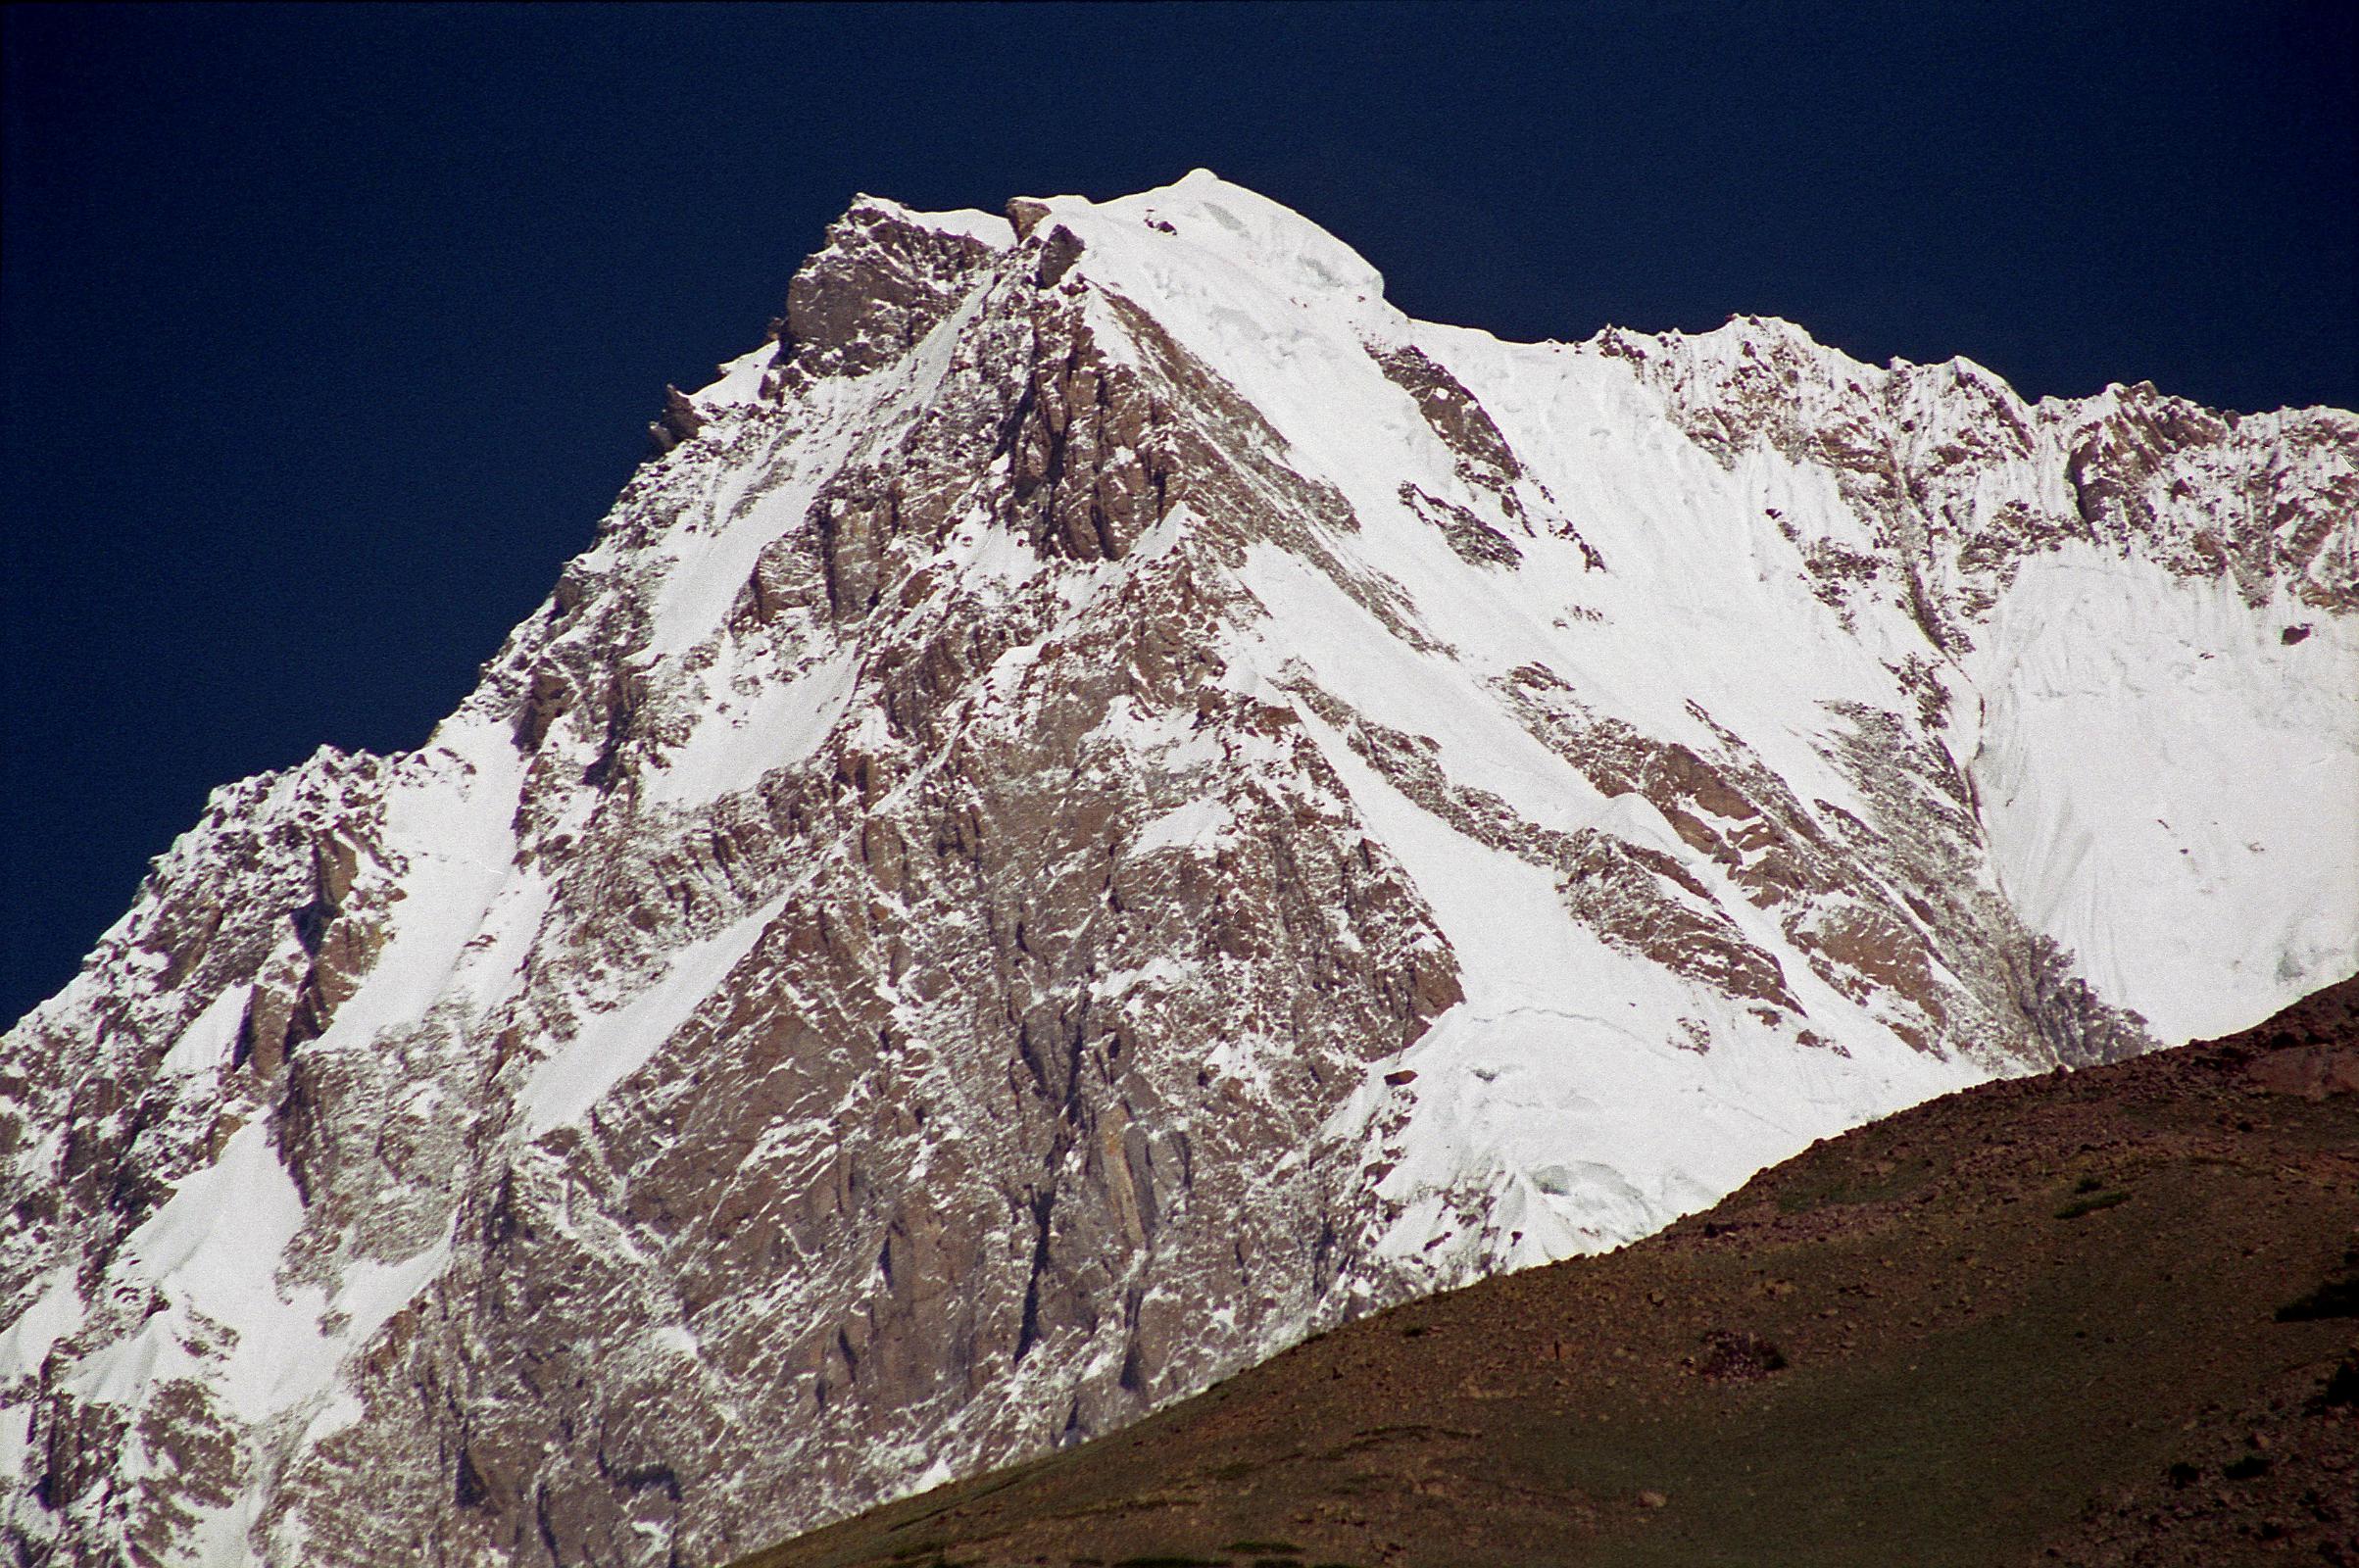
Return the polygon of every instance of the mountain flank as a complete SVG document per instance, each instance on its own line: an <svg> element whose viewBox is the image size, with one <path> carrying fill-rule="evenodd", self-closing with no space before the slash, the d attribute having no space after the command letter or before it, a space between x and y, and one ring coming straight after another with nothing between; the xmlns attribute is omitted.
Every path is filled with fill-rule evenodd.
<svg viewBox="0 0 2359 1568"><path fill-rule="evenodd" d="M1620 1251L1490 1280L1340 1328L1119 1434L1077 1449L913 1497L748 1559L741 1568L852 1568L856 1565L1452 1565L1959 1564L2199 1565L2359 1562L2359 977L2326 988L2251 1031L2133 1060L1973 1088L1814 1146L1709 1209Z"/></svg>

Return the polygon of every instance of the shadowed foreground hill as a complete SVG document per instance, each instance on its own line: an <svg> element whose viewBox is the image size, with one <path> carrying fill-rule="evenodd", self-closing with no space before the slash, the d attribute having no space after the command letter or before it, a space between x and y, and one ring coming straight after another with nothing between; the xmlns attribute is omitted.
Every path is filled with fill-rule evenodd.
<svg viewBox="0 0 2359 1568"><path fill-rule="evenodd" d="M751 1559L746 1568L910 1564L1817 1565L2359 1563L2359 977L2237 1036L2103 1067L1973 1088L1812 1148L1707 1211L1625 1251L1496 1279L1344 1327L1107 1440L885 1507Z"/></svg>

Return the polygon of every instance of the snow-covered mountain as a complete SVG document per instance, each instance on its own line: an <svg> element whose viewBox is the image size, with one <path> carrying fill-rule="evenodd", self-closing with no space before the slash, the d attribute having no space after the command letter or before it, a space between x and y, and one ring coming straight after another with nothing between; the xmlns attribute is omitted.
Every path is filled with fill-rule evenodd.
<svg viewBox="0 0 2359 1568"><path fill-rule="evenodd" d="M0 1474L21 1561L709 1564L893 1494L1107 1429L1373 1303L1642 1236L1822 1135L1975 1080L2232 1031L2359 965L2359 418L2332 411L2220 415L2139 386L2029 405L1972 364L1860 366L1780 320L1527 346L1404 318L1361 258L1301 217L1205 173L1122 201L1016 200L1006 219L858 201L796 277L774 339L665 405L655 458L425 748L394 759L335 754L221 790L68 987L0 1049Z"/></svg>

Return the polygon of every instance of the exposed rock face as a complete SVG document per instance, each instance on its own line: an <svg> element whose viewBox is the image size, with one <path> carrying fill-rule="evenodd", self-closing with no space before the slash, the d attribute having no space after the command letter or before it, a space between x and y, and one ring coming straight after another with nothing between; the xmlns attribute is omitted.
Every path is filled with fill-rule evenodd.
<svg viewBox="0 0 2359 1568"><path fill-rule="evenodd" d="M811 375L862 374L897 363L964 299L979 272L991 267L1002 250L987 224L942 225L884 202L861 197L828 231L826 245L798 271L790 286L778 358Z"/></svg>
<svg viewBox="0 0 2359 1568"><path fill-rule="evenodd" d="M1003 220L859 202L794 280L780 339L665 405L660 455L425 750L390 760L333 755L221 792L67 991L20 1023L0 1055L0 1150L12 1207L0 1240L0 1453L19 1556L60 1562L709 1563L916 1485L1105 1431L1336 1319L1447 1283L1645 1235L1816 1137L1959 1083L2250 1023L2359 952L2359 722L2350 715L2359 421L2325 411L2232 419L2137 390L2031 407L1973 367L1866 368L1778 323L1530 348L1405 320L1359 259L1296 216L1199 174L1128 202L1023 201Z"/></svg>

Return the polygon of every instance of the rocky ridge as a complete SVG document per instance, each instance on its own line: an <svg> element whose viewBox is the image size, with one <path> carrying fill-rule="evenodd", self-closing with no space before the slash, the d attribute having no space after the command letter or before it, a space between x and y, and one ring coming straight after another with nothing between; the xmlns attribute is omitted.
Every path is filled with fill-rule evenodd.
<svg viewBox="0 0 2359 1568"><path fill-rule="evenodd" d="M1016 201L1006 220L859 201L796 276L773 340L664 406L649 463L458 712L417 754L316 759L220 792L66 991L17 1025L1 1051L0 1462L18 1481L4 1526L25 1561L712 1562L903 1491L1102 1432L1374 1305L1648 1234L1820 1135L1984 1077L2109 1058L2261 1017L2359 954L2359 728L2346 698L2359 658L2359 419L2330 411L2225 416L2139 388L2029 406L1974 366L1864 368L1780 322L1525 347L1401 318L1364 261L1285 209L1204 174L1120 202Z"/></svg>

